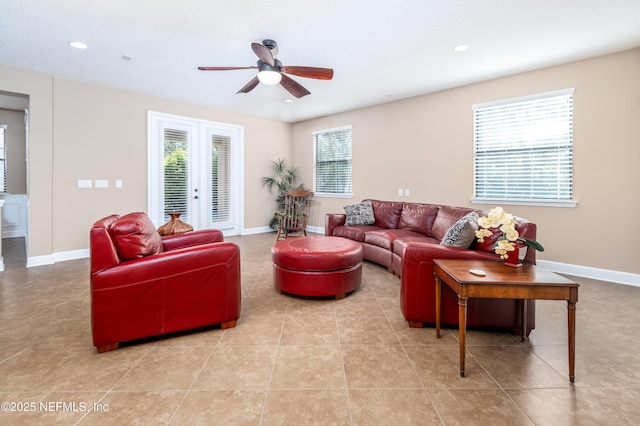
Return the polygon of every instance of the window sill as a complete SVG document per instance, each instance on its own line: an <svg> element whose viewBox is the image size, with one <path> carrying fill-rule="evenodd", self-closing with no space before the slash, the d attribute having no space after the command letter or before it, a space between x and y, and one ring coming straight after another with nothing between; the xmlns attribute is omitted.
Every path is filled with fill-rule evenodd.
<svg viewBox="0 0 640 426"><path fill-rule="evenodd" d="M576 207L577 201L538 200L520 200L498 199L471 198L470 201L473 204L505 205L512 205L535 206L553 207L570 208Z"/></svg>
<svg viewBox="0 0 640 426"><path fill-rule="evenodd" d="M314 197L323 198L353 198L353 194L351 193L338 194L336 193L328 193L316 192L318 193L314 193Z"/></svg>

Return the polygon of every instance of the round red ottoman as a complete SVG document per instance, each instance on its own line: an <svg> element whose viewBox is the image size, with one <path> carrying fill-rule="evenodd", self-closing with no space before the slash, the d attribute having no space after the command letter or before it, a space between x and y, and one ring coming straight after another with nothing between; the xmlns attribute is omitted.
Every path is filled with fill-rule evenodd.
<svg viewBox="0 0 640 426"><path fill-rule="evenodd" d="M363 253L361 245L354 241L339 237L325 236L311 236L291 238L279 241L274 244L271 251L273 266L273 277L275 285L278 291L303 296L334 296L337 300L342 298L359 287L361 282Z"/></svg>

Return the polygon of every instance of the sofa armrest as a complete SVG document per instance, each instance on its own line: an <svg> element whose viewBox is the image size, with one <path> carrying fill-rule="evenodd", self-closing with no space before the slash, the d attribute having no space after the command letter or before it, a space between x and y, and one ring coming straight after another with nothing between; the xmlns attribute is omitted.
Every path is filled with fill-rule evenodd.
<svg viewBox="0 0 640 426"><path fill-rule="evenodd" d="M325 215L325 236L333 236L333 229L339 226L344 226L346 219L346 214L329 213Z"/></svg>
<svg viewBox="0 0 640 426"><path fill-rule="evenodd" d="M218 242L188 247L180 248L150 256L121 263L91 276L91 285L92 291L129 286L148 283L158 280L164 282L179 280L181 276L187 275L194 271L202 270L216 265L227 264L234 270L232 275L240 277L239 264L240 248L233 242Z"/></svg>
<svg viewBox="0 0 640 426"><path fill-rule="evenodd" d="M490 260L500 260L498 256L494 253L478 251L469 249L450 247L437 244L414 242L408 242L403 255L403 263L402 278L407 273L411 275L420 269L419 265L424 263L433 264L433 259L457 259ZM425 279L431 277L420 277ZM433 273L433 269L429 272Z"/></svg>
<svg viewBox="0 0 640 426"><path fill-rule="evenodd" d="M435 323L435 281L433 263L433 259L450 259L499 260L498 256L494 253L479 251L468 249L449 247L429 243L409 242L406 246L403 254L401 278L400 301L401 310L406 320L410 322L427 323ZM448 305L456 305L455 301L444 302L448 295L443 295L443 302ZM454 317L458 315L456 311Z"/></svg>
<svg viewBox="0 0 640 426"><path fill-rule="evenodd" d="M219 230L211 229L202 230L177 234L162 237L163 251L172 251L177 249L224 241L223 233Z"/></svg>

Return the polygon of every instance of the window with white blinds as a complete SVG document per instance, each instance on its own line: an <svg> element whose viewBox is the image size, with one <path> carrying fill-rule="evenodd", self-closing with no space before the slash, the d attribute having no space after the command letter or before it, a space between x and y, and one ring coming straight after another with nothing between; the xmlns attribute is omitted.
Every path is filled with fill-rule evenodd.
<svg viewBox="0 0 640 426"><path fill-rule="evenodd" d="M474 105L474 202L488 203L550 205L574 205L573 198L573 89L559 91L501 101Z"/></svg>
<svg viewBox="0 0 640 426"><path fill-rule="evenodd" d="M6 156L6 133L7 125L0 125L0 193L6 193L7 188L6 187L6 163L7 165Z"/></svg>
<svg viewBox="0 0 640 426"><path fill-rule="evenodd" d="M211 153L212 157L211 170L211 185L212 189L211 206L211 220L214 222L221 222L231 220L230 191L230 138L226 136L212 135L211 140Z"/></svg>
<svg viewBox="0 0 640 426"><path fill-rule="evenodd" d="M352 195L352 130L351 126L337 128L324 130L313 132L314 142L314 189L315 195L338 196L347 197Z"/></svg>
<svg viewBox="0 0 640 426"><path fill-rule="evenodd" d="M188 190L189 186L188 153L188 141L189 135L189 131L165 128L164 134L164 220L169 220L169 212L178 212L182 213L180 219L188 223L190 221L188 205L189 201L189 195Z"/></svg>

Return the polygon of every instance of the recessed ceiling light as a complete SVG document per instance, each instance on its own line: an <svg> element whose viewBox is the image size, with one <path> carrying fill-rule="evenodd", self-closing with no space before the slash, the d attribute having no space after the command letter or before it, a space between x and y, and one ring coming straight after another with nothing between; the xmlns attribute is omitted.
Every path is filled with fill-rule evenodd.
<svg viewBox="0 0 640 426"><path fill-rule="evenodd" d="M455 52L463 52L469 49L470 47L471 46L464 44L463 44L456 46L454 49Z"/></svg>
<svg viewBox="0 0 640 426"><path fill-rule="evenodd" d="M68 43L70 46L79 49L86 49L88 46L84 43L76 41L72 41Z"/></svg>
<svg viewBox="0 0 640 426"><path fill-rule="evenodd" d="M284 102L287 103L291 103L294 101L291 99L285 99Z"/></svg>

